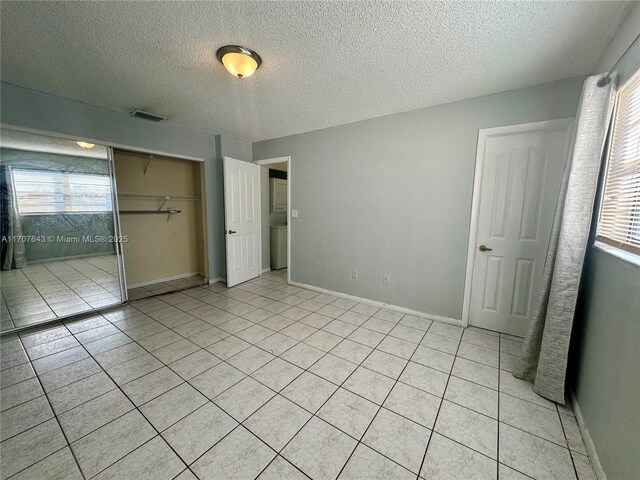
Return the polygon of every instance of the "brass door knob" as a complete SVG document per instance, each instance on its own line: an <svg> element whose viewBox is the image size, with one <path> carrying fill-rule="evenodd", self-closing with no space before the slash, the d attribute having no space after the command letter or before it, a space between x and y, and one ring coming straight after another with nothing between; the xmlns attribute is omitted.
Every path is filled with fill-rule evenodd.
<svg viewBox="0 0 640 480"><path fill-rule="evenodd" d="M479 250L482 252L492 251L494 249L486 247L484 244L482 244L479 246Z"/></svg>
<svg viewBox="0 0 640 480"><path fill-rule="evenodd" d="M233 230L228 230L228 234L234 234L238 232Z"/></svg>

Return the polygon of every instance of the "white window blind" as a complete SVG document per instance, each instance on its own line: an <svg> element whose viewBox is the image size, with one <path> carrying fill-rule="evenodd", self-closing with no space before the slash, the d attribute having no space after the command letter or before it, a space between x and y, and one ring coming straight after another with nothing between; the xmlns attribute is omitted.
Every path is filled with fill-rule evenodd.
<svg viewBox="0 0 640 480"><path fill-rule="evenodd" d="M38 170L12 169L16 198L20 215L67 213L92 213L109 212L113 209L109 176L105 175Z"/></svg>
<svg viewBox="0 0 640 480"><path fill-rule="evenodd" d="M596 238L603 242L625 250L640 254L640 70L621 87L617 95L617 102L601 207Z"/></svg>

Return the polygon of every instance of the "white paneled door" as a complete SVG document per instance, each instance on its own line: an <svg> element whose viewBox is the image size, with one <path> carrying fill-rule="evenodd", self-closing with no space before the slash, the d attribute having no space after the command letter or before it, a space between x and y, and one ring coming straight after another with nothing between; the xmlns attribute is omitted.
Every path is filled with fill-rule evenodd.
<svg viewBox="0 0 640 480"><path fill-rule="evenodd" d="M231 158L223 157L225 221L227 286L230 287L256 277L260 274L260 258L261 246L260 223L260 166Z"/></svg>
<svg viewBox="0 0 640 480"><path fill-rule="evenodd" d="M560 189L570 130L571 119L482 130L479 136L469 257L472 268L469 323L479 327L521 336L527 331L536 297L540 290L542 273L548 248L555 210Z"/></svg>

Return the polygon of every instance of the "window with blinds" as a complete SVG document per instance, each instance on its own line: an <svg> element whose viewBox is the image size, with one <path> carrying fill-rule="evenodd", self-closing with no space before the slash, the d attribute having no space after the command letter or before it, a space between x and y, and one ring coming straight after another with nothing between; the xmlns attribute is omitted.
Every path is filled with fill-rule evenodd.
<svg viewBox="0 0 640 480"><path fill-rule="evenodd" d="M640 254L640 70L622 86L618 93L602 201L597 231L597 240L631 252Z"/></svg>
<svg viewBox="0 0 640 480"><path fill-rule="evenodd" d="M13 169L12 173L18 210L20 215L68 213L95 213L110 212L112 208L112 202L109 175L76 173L42 170Z"/></svg>

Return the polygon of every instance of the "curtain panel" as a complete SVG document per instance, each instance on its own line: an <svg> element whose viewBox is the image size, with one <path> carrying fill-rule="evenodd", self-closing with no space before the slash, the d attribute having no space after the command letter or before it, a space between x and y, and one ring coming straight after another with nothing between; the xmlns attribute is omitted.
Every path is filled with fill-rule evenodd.
<svg viewBox="0 0 640 480"><path fill-rule="evenodd" d="M590 230L599 174L603 158L603 152L613 110L615 77L605 86L600 87L596 85L602 75L596 75L586 78L572 135L572 142L564 168L563 179L556 209L549 247L543 272L543 285L535 303L534 315L525 338L521 355L513 370L514 376L531 381L534 389L539 395L561 404L565 404L565 383L570 341L579 286Z"/></svg>

